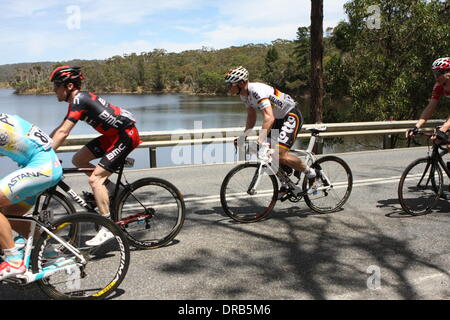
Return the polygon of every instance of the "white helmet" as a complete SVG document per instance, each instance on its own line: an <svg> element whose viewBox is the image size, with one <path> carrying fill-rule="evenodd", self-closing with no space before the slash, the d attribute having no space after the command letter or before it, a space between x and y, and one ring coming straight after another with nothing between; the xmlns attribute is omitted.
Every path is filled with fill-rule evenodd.
<svg viewBox="0 0 450 320"><path fill-rule="evenodd" d="M238 67L230 70L226 73L225 80L226 83L233 84L237 83L240 81L248 81L248 78L249 74L248 70L241 66Z"/></svg>

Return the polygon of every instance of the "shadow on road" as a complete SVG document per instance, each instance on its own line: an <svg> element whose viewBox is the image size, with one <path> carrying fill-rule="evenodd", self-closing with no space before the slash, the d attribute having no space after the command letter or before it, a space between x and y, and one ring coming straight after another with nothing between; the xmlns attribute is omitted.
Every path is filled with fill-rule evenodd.
<svg viewBox="0 0 450 320"><path fill-rule="evenodd" d="M224 214L221 207L216 207L206 210L192 206L188 213L189 222L186 228L206 227L208 232L217 235L219 245L215 247L207 244L197 249L187 258L182 258L174 263L165 263L160 266L159 271L179 277L190 277L201 273L203 279L214 279L214 285L198 284L202 286L203 296L196 296L197 288L185 288L185 292L189 292L193 300L204 296L234 299L255 299L292 298L292 296L302 296L308 299L326 299L348 293L367 291L367 280L370 276L369 267L378 265L383 271L382 285L393 289L401 299L416 299L420 298L417 288L409 277L410 273L418 270L431 269L435 272L450 275L448 271L430 262L418 253L409 240L389 234L371 218L363 215L349 217L344 211L325 215L311 213L310 208L293 207L273 211L266 220L249 224L235 223ZM384 206L394 206L394 201L379 201ZM271 292L268 288L276 288L280 293ZM262 287L270 291L261 292Z"/></svg>

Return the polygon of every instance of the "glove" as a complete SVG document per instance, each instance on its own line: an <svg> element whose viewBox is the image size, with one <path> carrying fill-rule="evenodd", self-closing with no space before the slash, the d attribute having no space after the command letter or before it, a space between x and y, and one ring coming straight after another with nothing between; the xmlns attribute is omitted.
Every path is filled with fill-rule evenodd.
<svg viewBox="0 0 450 320"><path fill-rule="evenodd" d="M408 136L413 136L417 135L418 131L419 133L419 128L417 128L416 126L411 129L408 129L408 135L406 136L410 137Z"/></svg>
<svg viewBox="0 0 450 320"><path fill-rule="evenodd" d="M446 133L440 130L437 130L435 134L433 134L437 137L436 138L441 140L443 144L447 143L447 141L448 137Z"/></svg>
<svg viewBox="0 0 450 320"><path fill-rule="evenodd" d="M259 148L257 156L259 160L267 162L270 160L271 160L271 154L275 151L272 149L270 149L270 144L266 142L259 144Z"/></svg>

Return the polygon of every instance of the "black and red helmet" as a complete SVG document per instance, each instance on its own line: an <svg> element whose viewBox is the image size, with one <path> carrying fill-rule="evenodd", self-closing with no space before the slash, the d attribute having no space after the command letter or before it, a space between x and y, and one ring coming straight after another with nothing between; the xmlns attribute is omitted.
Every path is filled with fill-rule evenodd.
<svg viewBox="0 0 450 320"><path fill-rule="evenodd" d="M432 65L432 69L434 74L437 75L446 74L444 73L450 72L450 57L443 57L445 58L440 58L434 61Z"/></svg>
<svg viewBox="0 0 450 320"><path fill-rule="evenodd" d="M49 80L53 82L64 83L72 82L77 82L83 79L84 79L84 77L81 73L81 68L79 67L62 66L55 68L51 74Z"/></svg>

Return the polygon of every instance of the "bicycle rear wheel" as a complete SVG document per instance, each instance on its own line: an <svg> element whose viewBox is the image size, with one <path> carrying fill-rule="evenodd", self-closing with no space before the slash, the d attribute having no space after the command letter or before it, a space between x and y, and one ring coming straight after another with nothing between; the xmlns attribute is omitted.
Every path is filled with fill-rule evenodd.
<svg viewBox="0 0 450 320"><path fill-rule="evenodd" d="M185 218L185 206L183 196L175 186L164 180L156 178L144 178L134 182L124 189L115 202L114 209L112 213L113 219L123 230L131 244L137 248L144 249L154 249L168 244L177 236L183 225Z"/></svg>
<svg viewBox="0 0 450 320"><path fill-rule="evenodd" d="M351 194L353 181L351 169L345 161L340 158L333 156L326 156L319 159L311 165L312 167L319 170L320 174L320 178L318 182L319 186L317 192L312 194L305 194L305 203L314 211L322 214L335 212L341 209ZM309 180L305 177L303 181L303 190L308 190L309 186Z"/></svg>
<svg viewBox="0 0 450 320"><path fill-rule="evenodd" d="M51 272L58 268L66 267L59 271L38 281L38 285L50 298L59 299L98 299L107 297L119 286L125 277L129 266L130 258L129 246L126 238L120 228L111 221L96 214L76 214L62 218L53 223L52 233L72 246L72 251L63 245L53 236L44 232L37 241L31 256L31 264L33 273ZM104 227L113 234L112 238L101 245L92 247L86 245L86 241L92 239L97 233L96 226ZM76 224L77 232L75 238L71 231Z"/></svg>
<svg viewBox="0 0 450 320"><path fill-rule="evenodd" d="M237 166L228 173L222 184L220 194L222 207L227 215L234 220L240 222L256 222L266 217L272 210L276 204L278 193L278 182L274 175L270 175L268 170L257 163L245 163Z"/></svg>
<svg viewBox="0 0 450 320"><path fill-rule="evenodd" d="M73 205L64 195L57 191L52 191L50 192L46 192L41 195L37 204L38 206L37 210L41 213L45 213L46 217L49 221L55 221L60 218L76 213L76 211ZM47 206L45 205L46 199L50 196L50 200Z"/></svg>
<svg viewBox="0 0 450 320"><path fill-rule="evenodd" d="M433 164L431 158L422 158L413 162L406 168L401 177L398 188L398 195L401 206L405 212L415 216L429 213L438 200L442 192L443 184L443 176L442 171L437 164Z"/></svg>

